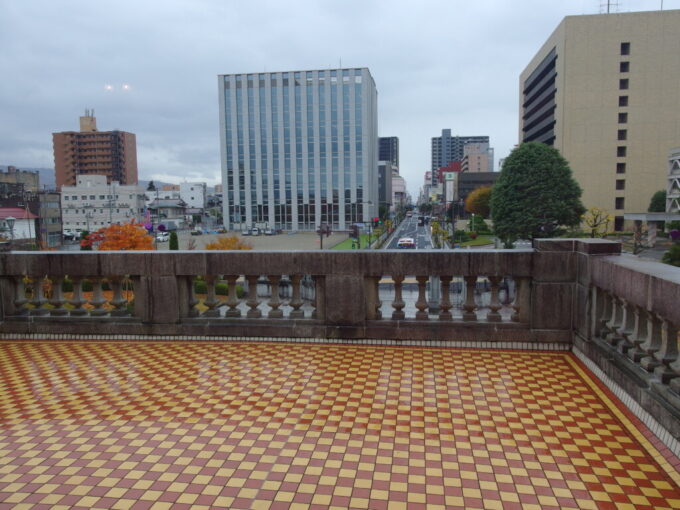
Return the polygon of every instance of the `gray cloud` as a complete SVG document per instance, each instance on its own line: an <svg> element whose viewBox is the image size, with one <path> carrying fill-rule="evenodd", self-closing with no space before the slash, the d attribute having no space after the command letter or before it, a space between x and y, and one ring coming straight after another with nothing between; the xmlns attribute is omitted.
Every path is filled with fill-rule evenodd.
<svg viewBox="0 0 680 510"><path fill-rule="evenodd" d="M220 173L216 74L224 73L323 68L333 66L370 67L379 91L379 134L400 136L402 173L407 179L410 192L415 195L430 164L430 139L446 127L458 134L489 134L498 158L506 155L517 141L518 75L565 15L598 13L598 0L575 0L567 4L530 0L514 2L486 0L474 3L445 0L414 3L399 1L252 1L189 0L96 2L34 0L27 2L0 0L0 69L4 70L0 86L0 164L14 164L20 167L52 167L51 132L77 129L79 116L86 107L95 109L99 129L123 129L137 134L140 177L178 182L184 179L218 182ZM621 11L658 9L659 0L620 0ZM680 8L680 0L665 0L665 9Z"/></svg>

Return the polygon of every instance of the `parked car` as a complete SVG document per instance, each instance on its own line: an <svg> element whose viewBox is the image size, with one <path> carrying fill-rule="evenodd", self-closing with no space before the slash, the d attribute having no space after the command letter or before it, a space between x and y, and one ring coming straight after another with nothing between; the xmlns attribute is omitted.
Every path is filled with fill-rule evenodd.
<svg viewBox="0 0 680 510"><path fill-rule="evenodd" d="M241 231L241 234L244 236L248 236L252 235L251 229L247 228L246 229Z"/></svg>
<svg viewBox="0 0 680 510"><path fill-rule="evenodd" d="M198 229L195 229L190 232L190 233L192 236L201 235L203 234L202 230Z"/></svg>
<svg viewBox="0 0 680 510"><path fill-rule="evenodd" d="M251 230L252 235L255 236L259 236L261 233L260 229L257 227L253 227Z"/></svg>
<svg viewBox="0 0 680 510"><path fill-rule="evenodd" d="M168 242L169 240L170 234L167 232L159 232L156 237L156 240L159 242Z"/></svg>
<svg viewBox="0 0 680 510"><path fill-rule="evenodd" d="M268 236L273 235L274 235L274 230L270 228L265 228L264 231L264 235Z"/></svg>

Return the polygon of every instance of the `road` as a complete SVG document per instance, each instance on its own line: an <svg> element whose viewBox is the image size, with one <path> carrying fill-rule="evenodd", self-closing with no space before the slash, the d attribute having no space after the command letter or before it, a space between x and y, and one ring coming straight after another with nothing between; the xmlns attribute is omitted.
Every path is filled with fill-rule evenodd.
<svg viewBox="0 0 680 510"><path fill-rule="evenodd" d="M432 242L429 230L429 225L422 226L418 226L418 215L413 216L405 219L399 226L389 243L385 245L384 249L397 249L397 244L399 239L405 237L410 237L415 240L417 249L433 249Z"/></svg>

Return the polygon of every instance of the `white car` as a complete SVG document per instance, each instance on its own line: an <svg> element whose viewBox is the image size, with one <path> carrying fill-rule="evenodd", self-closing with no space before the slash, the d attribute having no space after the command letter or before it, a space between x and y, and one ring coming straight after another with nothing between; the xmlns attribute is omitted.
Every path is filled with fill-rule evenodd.
<svg viewBox="0 0 680 510"><path fill-rule="evenodd" d="M159 242L165 242L169 241L169 238L170 236L168 232L159 232L156 237L156 240Z"/></svg>

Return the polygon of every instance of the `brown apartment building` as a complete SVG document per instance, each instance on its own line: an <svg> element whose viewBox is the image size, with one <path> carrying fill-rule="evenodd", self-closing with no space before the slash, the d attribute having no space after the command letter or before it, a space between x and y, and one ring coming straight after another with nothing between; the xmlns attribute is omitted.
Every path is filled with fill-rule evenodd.
<svg viewBox="0 0 680 510"><path fill-rule="evenodd" d="M80 117L80 131L53 133L53 143L55 163L56 183L58 191L63 186L75 186L77 175L107 175L107 182L116 181L124 185L136 185L138 176L135 134L117 130L111 131L98 131L96 127L96 119L92 112L86 110L85 116Z"/></svg>

